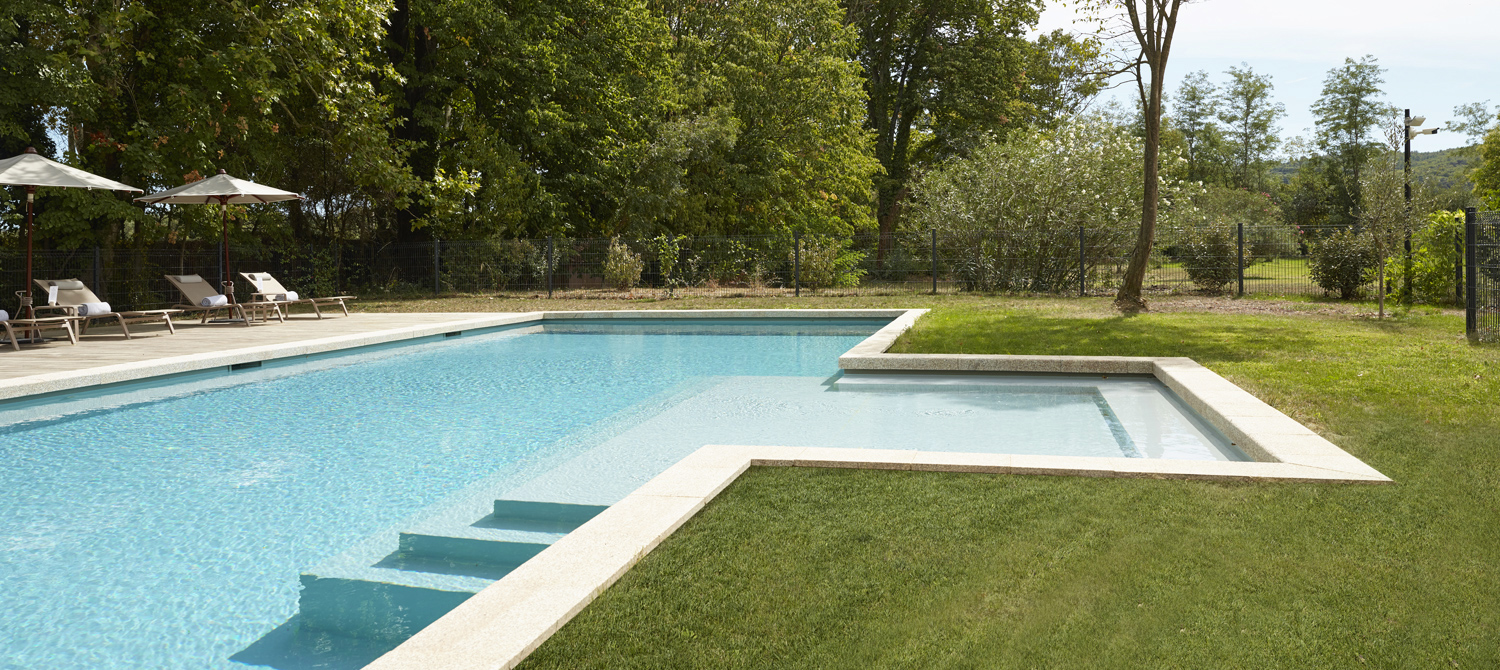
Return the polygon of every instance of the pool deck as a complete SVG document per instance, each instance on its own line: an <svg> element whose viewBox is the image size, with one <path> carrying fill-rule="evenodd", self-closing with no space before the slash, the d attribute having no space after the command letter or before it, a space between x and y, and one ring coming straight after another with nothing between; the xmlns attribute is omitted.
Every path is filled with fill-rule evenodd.
<svg viewBox="0 0 1500 670"><path fill-rule="evenodd" d="M536 318L536 313L357 313L318 319L298 314L283 322L257 323L251 326L178 321L175 334L170 334L162 327L150 325L132 328L132 339L125 341L117 327L94 327L74 346L64 338L37 345L22 345L20 352L7 347L0 351L0 400L18 397L268 359L305 355L440 334L445 332L497 326Z"/></svg>
<svg viewBox="0 0 1500 670"><path fill-rule="evenodd" d="M477 314L415 313L354 313L349 316L330 316L320 320L299 314L282 323L256 324L248 327L232 324L199 324L197 320L175 322L176 334L170 334L160 325L137 325L132 328L132 339L124 340L118 327L94 326L74 347L64 337L39 345L23 345L20 352L7 346L0 353L0 380L132 363L196 354L219 353L235 349L300 342L344 335L354 335L415 326L473 320ZM506 312L495 316L512 316Z"/></svg>

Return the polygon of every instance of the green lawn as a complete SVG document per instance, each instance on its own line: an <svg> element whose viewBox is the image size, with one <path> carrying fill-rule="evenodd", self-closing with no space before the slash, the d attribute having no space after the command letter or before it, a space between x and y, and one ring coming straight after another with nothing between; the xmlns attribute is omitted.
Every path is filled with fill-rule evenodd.
<svg viewBox="0 0 1500 670"><path fill-rule="evenodd" d="M1245 268L1245 289L1248 294L1277 295L1319 295L1323 293L1311 279L1307 261L1301 258L1282 258L1264 262L1256 263ZM1168 263L1147 273L1146 281L1148 286L1169 287L1176 290L1190 291L1197 289L1180 263ZM1237 288L1237 283L1231 282L1225 289L1233 293Z"/></svg>
<svg viewBox="0 0 1500 670"><path fill-rule="evenodd" d="M1421 313L1383 322L1345 315L1292 314L1154 313L1126 319L1112 315L1105 300L977 300L933 303L936 309L896 345L903 352L1189 355L1295 417L1396 480L1394 485L1261 484L764 468L746 474L531 656L524 668L792 667L1153 668L1500 668L1500 350L1466 345L1460 316Z"/></svg>

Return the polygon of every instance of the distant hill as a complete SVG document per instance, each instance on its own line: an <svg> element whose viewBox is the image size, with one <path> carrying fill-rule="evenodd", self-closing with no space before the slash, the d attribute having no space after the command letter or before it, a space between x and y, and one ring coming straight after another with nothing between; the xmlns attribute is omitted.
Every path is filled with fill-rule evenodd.
<svg viewBox="0 0 1500 670"><path fill-rule="evenodd" d="M1473 156L1461 148L1429 152L1412 151L1412 170L1414 180L1424 181L1431 187L1442 190L1460 187L1472 188L1471 183L1464 177ZM1301 161L1280 163L1272 167L1270 171L1273 178L1285 182L1299 169Z"/></svg>

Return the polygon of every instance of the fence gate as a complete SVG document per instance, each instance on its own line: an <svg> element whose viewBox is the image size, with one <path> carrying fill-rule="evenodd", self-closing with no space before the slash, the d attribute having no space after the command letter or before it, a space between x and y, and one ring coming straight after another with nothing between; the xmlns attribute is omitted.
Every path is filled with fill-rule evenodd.
<svg viewBox="0 0 1500 670"><path fill-rule="evenodd" d="M1500 212L1479 212L1471 208L1466 210L1465 241L1465 278L1466 328L1469 338L1482 342L1500 342Z"/></svg>

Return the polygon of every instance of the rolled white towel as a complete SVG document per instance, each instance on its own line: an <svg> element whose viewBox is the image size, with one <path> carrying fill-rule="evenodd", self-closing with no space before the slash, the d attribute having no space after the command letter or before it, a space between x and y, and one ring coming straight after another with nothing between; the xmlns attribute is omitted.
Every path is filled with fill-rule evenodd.
<svg viewBox="0 0 1500 670"><path fill-rule="evenodd" d="M289 291L276 297L276 300L283 301L297 301L299 298L299 294L294 291Z"/></svg>
<svg viewBox="0 0 1500 670"><path fill-rule="evenodd" d="M0 309L0 321L8 321L10 317L6 310Z"/></svg>
<svg viewBox="0 0 1500 670"><path fill-rule="evenodd" d="M216 295L212 296L206 297L200 302L200 306L205 307L220 307L225 306L229 303L227 297L223 295Z"/></svg>
<svg viewBox="0 0 1500 670"><path fill-rule="evenodd" d="M111 306L106 302L86 302L78 305L77 308L79 316L87 316L103 314L112 312Z"/></svg>

